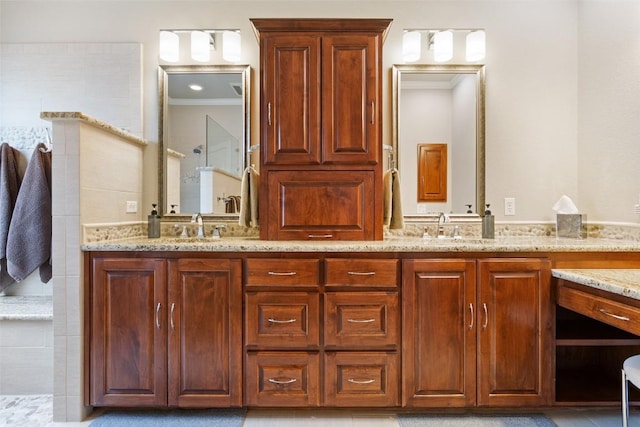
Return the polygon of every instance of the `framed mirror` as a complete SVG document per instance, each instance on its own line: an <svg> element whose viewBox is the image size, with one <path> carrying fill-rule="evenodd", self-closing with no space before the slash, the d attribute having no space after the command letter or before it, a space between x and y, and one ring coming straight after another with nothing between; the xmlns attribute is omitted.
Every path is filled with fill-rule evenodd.
<svg viewBox="0 0 640 427"><path fill-rule="evenodd" d="M402 201L403 213L408 216L437 212L456 213L466 213L470 204L472 213L483 214L485 204L485 65L453 65L427 64L407 65L393 65L392 72L392 154L398 168L402 185ZM425 157L423 146L443 146L448 154L444 159L440 156ZM444 189L444 194L430 202L420 195L424 188Z"/></svg>
<svg viewBox="0 0 640 427"><path fill-rule="evenodd" d="M176 65L160 65L158 73L159 128L158 188L159 212L163 215L191 215L198 212L204 215L222 216L230 220L238 216L241 177L249 159L250 141L250 65Z"/></svg>

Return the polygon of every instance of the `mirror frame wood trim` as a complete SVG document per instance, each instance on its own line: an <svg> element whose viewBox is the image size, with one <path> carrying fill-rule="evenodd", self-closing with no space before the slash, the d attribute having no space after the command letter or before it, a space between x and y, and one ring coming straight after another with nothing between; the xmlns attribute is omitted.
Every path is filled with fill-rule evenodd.
<svg viewBox="0 0 640 427"><path fill-rule="evenodd" d="M168 86L168 74L201 73L240 73L243 87L243 126L244 166L248 165L250 160L251 140L251 125L250 121L251 109L250 101L251 97L250 83L251 79L251 65L242 65L159 65L158 70L158 177L158 212L160 216L165 216L165 199L166 179L165 175L166 167L166 158L164 154L167 147L164 140L166 117L167 110L166 105ZM211 215L206 213L204 217L229 221L236 221L240 218L238 214ZM193 213L186 214L171 214L171 219L181 220L185 218L190 219Z"/></svg>
<svg viewBox="0 0 640 427"><path fill-rule="evenodd" d="M478 215L483 216L485 205L485 64L393 64L392 69L392 148L394 152L395 165L399 165L398 150L398 132L400 93L399 87L403 73L444 74L476 74L476 201L476 207L475 211Z"/></svg>

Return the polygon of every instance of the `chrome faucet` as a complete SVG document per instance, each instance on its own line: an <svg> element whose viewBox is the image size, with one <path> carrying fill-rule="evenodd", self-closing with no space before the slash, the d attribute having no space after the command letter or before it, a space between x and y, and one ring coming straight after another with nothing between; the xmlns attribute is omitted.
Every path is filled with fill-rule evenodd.
<svg viewBox="0 0 640 427"><path fill-rule="evenodd" d="M440 212L438 217L437 230L437 238L445 238L444 225L448 220L448 216L443 212Z"/></svg>
<svg viewBox="0 0 640 427"><path fill-rule="evenodd" d="M191 219L192 224L193 223L197 223L198 227L197 236L197 238L204 238L203 220L201 214L199 213L194 213Z"/></svg>

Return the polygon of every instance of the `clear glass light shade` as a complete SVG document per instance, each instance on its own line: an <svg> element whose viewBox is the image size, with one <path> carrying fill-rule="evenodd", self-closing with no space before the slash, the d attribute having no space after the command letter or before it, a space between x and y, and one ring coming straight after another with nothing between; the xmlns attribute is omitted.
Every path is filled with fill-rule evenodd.
<svg viewBox="0 0 640 427"><path fill-rule="evenodd" d="M437 62L445 62L451 60L453 56L453 33L450 31L440 31L435 33L433 37L434 45L434 60Z"/></svg>
<svg viewBox="0 0 640 427"><path fill-rule="evenodd" d="M177 62L179 59L179 37L177 34L170 31L160 31L159 48L159 55L162 60L169 62Z"/></svg>
<svg viewBox="0 0 640 427"><path fill-rule="evenodd" d="M414 62L419 60L421 55L421 36L420 32L416 31L408 31L403 33L402 53L404 63L405 62Z"/></svg>
<svg viewBox="0 0 640 427"><path fill-rule="evenodd" d="M222 35L222 55L224 60L230 62L238 62L241 58L241 36L239 32L235 31L224 31Z"/></svg>
<svg viewBox="0 0 640 427"><path fill-rule="evenodd" d="M191 31L191 56L193 60L201 62L208 62L210 59L210 37L209 33L202 31Z"/></svg>
<svg viewBox="0 0 640 427"><path fill-rule="evenodd" d="M486 39L485 32L481 30L477 30L469 33L466 37L466 61L472 62L477 61L484 60L486 53Z"/></svg>

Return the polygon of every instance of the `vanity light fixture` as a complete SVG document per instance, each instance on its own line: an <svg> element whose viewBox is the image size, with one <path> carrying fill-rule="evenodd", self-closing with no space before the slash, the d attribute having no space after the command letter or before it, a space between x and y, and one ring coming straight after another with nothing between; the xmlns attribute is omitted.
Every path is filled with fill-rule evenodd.
<svg viewBox="0 0 640 427"><path fill-rule="evenodd" d="M474 62L479 61L485 58L486 50L486 38L484 30L477 30L475 31L471 31L466 37L466 61L470 62Z"/></svg>
<svg viewBox="0 0 640 427"><path fill-rule="evenodd" d="M231 62L238 62L241 58L241 37L239 31L222 31L222 42L223 48L222 52L224 60Z"/></svg>
<svg viewBox="0 0 640 427"><path fill-rule="evenodd" d="M433 61L438 62L445 62L449 61L453 58L454 50L458 48L462 41L454 34L463 32L466 36L465 41L465 60L468 62L476 62L484 59L486 50L486 40L485 31L481 29L404 29L402 45L402 53L404 62L415 62L420 59L421 51L421 41L422 33L426 33L428 49L433 52Z"/></svg>
<svg viewBox="0 0 640 427"><path fill-rule="evenodd" d="M405 31L403 34L402 54L404 62L414 62L419 60L421 55L421 33L418 31Z"/></svg>
<svg viewBox="0 0 640 427"><path fill-rule="evenodd" d="M190 56L194 61L203 62L209 62L211 59L211 50L215 50L215 34L220 32L222 39L222 57L225 61L232 62L236 62L240 60L241 56L241 36L239 30L215 29L170 29L160 31L160 40L159 53L160 59L169 62L178 62L180 58L180 34L188 33L190 37Z"/></svg>
<svg viewBox="0 0 640 427"><path fill-rule="evenodd" d="M159 50L159 55L162 60L169 62L177 62L179 58L179 38L178 34L171 31L166 31L162 30L164 31L160 31Z"/></svg>
<svg viewBox="0 0 640 427"><path fill-rule="evenodd" d="M438 31L433 35L434 57L434 61L439 62L445 62L451 60L453 56L453 35L452 31Z"/></svg>
<svg viewBox="0 0 640 427"><path fill-rule="evenodd" d="M191 31L191 56L193 60L200 62L208 62L210 59L210 50L214 47L213 40L211 34L205 31Z"/></svg>

